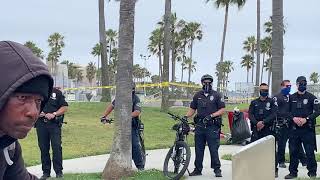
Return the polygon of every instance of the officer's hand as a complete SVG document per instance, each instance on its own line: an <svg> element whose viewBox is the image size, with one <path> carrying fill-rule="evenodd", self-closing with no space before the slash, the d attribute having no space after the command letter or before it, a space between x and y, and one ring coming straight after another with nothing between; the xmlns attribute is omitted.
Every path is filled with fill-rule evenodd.
<svg viewBox="0 0 320 180"><path fill-rule="evenodd" d="M257 124L257 130L259 131L264 128L264 124L263 121L259 121Z"/></svg>
<svg viewBox="0 0 320 180"><path fill-rule="evenodd" d="M46 119L51 120L55 118L55 115L51 113L47 113L45 116Z"/></svg>
<svg viewBox="0 0 320 180"><path fill-rule="evenodd" d="M102 116L100 119L101 123L106 124L109 120L110 119L106 116Z"/></svg>
<svg viewBox="0 0 320 180"><path fill-rule="evenodd" d="M306 118L300 118L301 126L302 126L307 122Z"/></svg>
<svg viewBox="0 0 320 180"><path fill-rule="evenodd" d="M188 117L187 116L183 116L182 119L183 121L187 122L188 121Z"/></svg>
<svg viewBox="0 0 320 180"><path fill-rule="evenodd" d="M39 116L40 117L44 117L45 115L44 111L43 113L42 111Z"/></svg>
<svg viewBox="0 0 320 180"><path fill-rule="evenodd" d="M212 119L211 115L209 115L205 117L204 120L204 121L208 121L207 122L211 120L212 120Z"/></svg>
<svg viewBox="0 0 320 180"><path fill-rule="evenodd" d="M302 118L296 117L293 118L294 123L298 125L299 126L301 126L301 120L300 119Z"/></svg>

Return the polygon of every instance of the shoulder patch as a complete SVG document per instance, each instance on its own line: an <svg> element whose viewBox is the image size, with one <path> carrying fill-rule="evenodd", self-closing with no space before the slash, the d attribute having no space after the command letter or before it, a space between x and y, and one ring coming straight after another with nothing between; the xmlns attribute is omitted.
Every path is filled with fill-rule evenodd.
<svg viewBox="0 0 320 180"><path fill-rule="evenodd" d="M136 106L141 107L141 103L139 101L136 105Z"/></svg>
<svg viewBox="0 0 320 180"><path fill-rule="evenodd" d="M314 99L314 103L315 105L319 104L319 100L318 99Z"/></svg>

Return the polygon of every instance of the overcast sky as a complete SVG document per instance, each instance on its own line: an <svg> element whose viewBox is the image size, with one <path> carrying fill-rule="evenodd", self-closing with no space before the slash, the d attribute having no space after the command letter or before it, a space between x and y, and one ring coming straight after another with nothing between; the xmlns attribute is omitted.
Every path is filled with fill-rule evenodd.
<svg viewBox="0 0 320 180"><path fill-rule="evenodd" d="M48 54L48 47L47 38L54 32L58 32L65 36L65 46L61 60L67 59L85 65L92 61L98 61L90 53L92 48L98 41L98 0L31 0L25 1L17 0L1 1L0 12L0 40L11 40L23 43L29 40L33 41ZM310 76L311 72L320 72L320 34L319 12L320 0L308 0L306 4L296 0L284 0L284 9L285 23L287 27L284 44L285 48L284 55L284 78L294 80L300 75ZM203 38L201 42L196 42L194 46L194 59L197 63L197 70L192 76L192 81L198 82L201 76L206 73L214 75L215 65L219 59L224 19L224 9L217 10L212 3L206 4L204 0L173 0L172 10L177 13L177 17L189 21L201 22L203 33ZM248 36L256 34L256 0L247 0L245 7L239 11L235 6L230 8L228 27L225 51L225 59L233 61L235 70L230 75L231 84L234 88L234 82L246 82L246 71L240 65L241 57L245 54L242 43ZM140 58L139 54L148 54L147 46L150 34L164 13L164 0L139 0L136 5L135 36L134 63L144 64ZM118 29L119 15L119 2L106 3L106 28ZM267 21L272 13L272 0L261 0L261 20L262 24ZM146 64L153 74L157 74L157 56L152 56ZM177 77L179 80L180 70L178 65L177 70Z"/></svg>

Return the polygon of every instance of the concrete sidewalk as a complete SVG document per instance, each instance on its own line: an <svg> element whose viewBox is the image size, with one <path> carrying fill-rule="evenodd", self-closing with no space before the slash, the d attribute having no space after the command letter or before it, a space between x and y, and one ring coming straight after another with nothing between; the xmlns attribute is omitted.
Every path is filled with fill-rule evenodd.
<svg viewBox="0 0 320 180"><path fill-rule="evenodd" d="M91 173L102 172L109 156L107 153L106 155L102 155L87 157L72 159L63 161L64 173ZM214 177L213 171L210 167L210 154L208 148L206 148L204 162L203 176L193 177L189 177L187 171L185 175L188 179L201 180L208 180L214 178L224 180L232 180L232 161L221 160L221 166L223 177L219 178ZM160 149L158 150L153 150L147 151L148 155L145 169L157 169L162 171L164 159L169 149ZM219 149L219 155L221 156L225 154L232 154L241 149L244 146L228 145L221 145ZM42 175L41 165L36 166L28 167L28 170L39 177ZM194 153L195 155L194 146L191 149L191 159L188 170L191 171L194 169L193 161L194 163ZM299 177L307 177L307 168L299 166ZM288 169L280 168L279 171L279 179L284 179L282 178L289 173ZM51 176L55 177L53 169Z"/></svg>

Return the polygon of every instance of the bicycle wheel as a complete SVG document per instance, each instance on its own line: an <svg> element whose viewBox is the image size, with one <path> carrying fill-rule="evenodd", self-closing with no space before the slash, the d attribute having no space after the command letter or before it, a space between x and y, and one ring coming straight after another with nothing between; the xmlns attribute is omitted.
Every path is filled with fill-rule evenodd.
<svg viewBox="0 0 320 180"><path fill-rule="evenodd" d="M143 164L145 165L146 161L146 153L144 143L144 136L143 131L140 131L139 134L140 145L141 151L140 151L142 155Z"/></svg>
<svg viewBox="0 0 320 180"><path fill-rule="evenodd" d="M177 180L181 178L184 174L188 167L190 161L191 153L190 148L185 141L179 141L173 146L172 146L167 154L164 162L163 171L165 176L170 178L171 179Z"/></svg>

